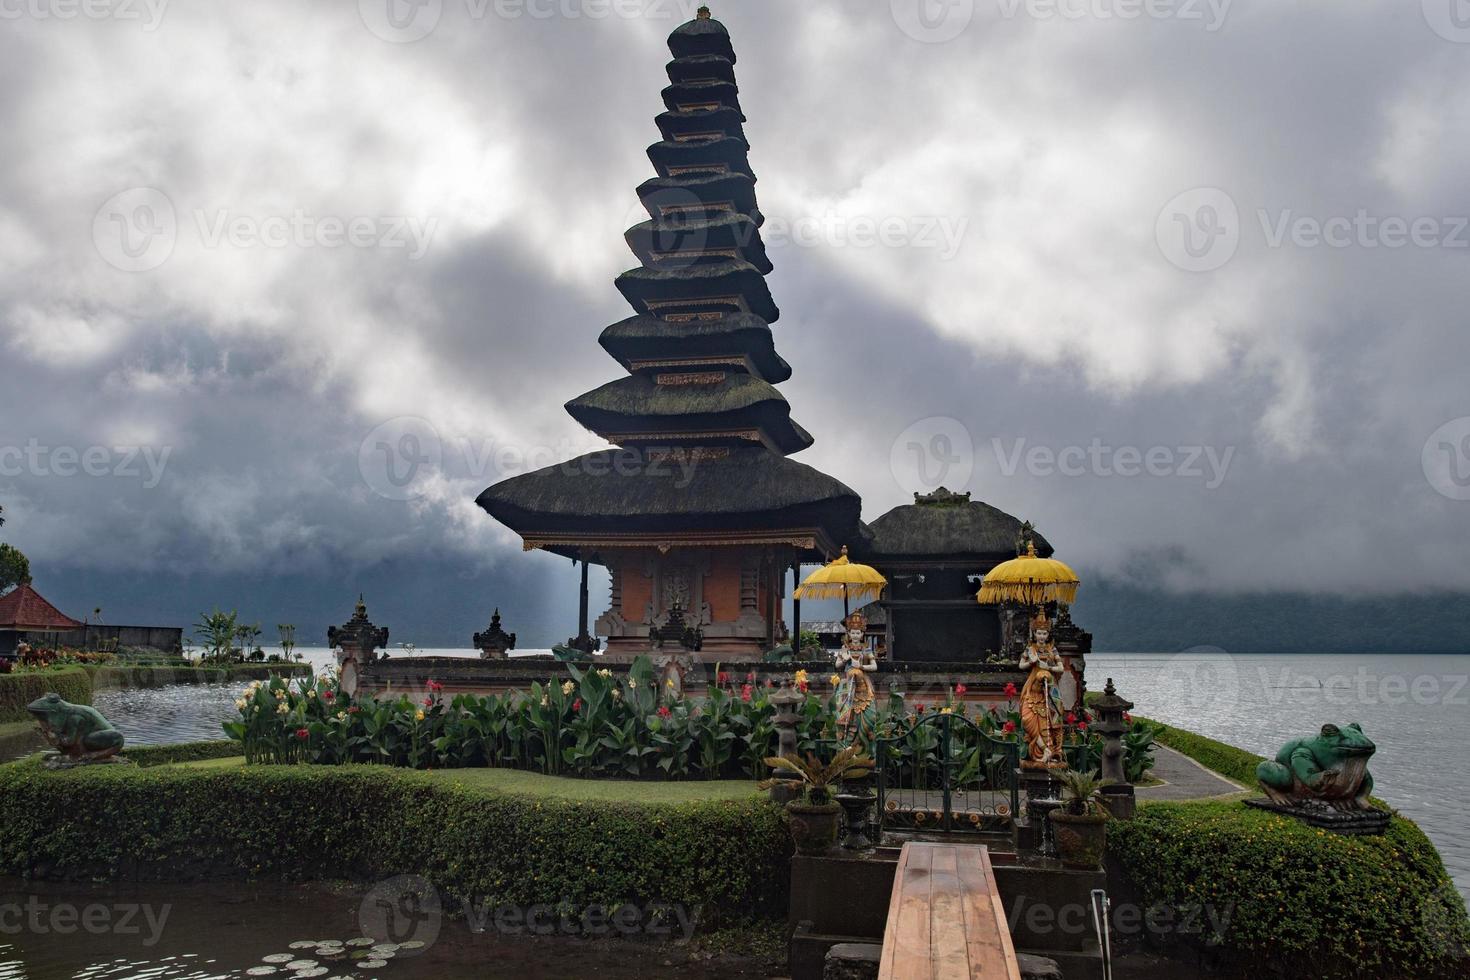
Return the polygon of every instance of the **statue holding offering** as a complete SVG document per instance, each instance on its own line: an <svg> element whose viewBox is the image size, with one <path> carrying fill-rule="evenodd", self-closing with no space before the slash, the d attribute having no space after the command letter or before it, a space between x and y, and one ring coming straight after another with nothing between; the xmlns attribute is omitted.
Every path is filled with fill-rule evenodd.
<svg viewBox="0 0 1470 980"><path fill-rule="evenodd" d="M846 633L842 647L834 657L840 676L836 689L837 722L844 741L851 743L855 737L870 738L875 725L877 712L873 685L867 675L877 670L876 660L868 647L865 617L859 612L853 612L846 620Z"/></svg>
<svg viewBox="0 0 1470 980"><path fill-rule="evenodd" d="M1027 751L1023 766L1031 768L1065 768L1067 763L1063 752L1064 715L1058 683L1063 673L1063 664L1050 637L1050 625L1043 611L1038 611L1031 624L1031 638L1020 660L1020 668L1030 671L1020 694L1020 706Z"/></svg>

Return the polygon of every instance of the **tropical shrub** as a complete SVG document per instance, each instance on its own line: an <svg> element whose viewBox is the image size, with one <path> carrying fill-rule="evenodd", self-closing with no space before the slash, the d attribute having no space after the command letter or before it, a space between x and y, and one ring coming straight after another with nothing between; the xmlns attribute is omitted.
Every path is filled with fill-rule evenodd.
<svg viewBox="0 0 1470 980"><path fill-rule="evenodd" d="M1395 816L1384 836L1351 837L1325 832L1288 818L1229 803L1144 803L1133 821L1114 821L1109 828L1109 850L1144 904L1176 910L1203 910L1202 929L1176 933L1174 939L1208 951L1237 971L1316 979L1463 976L1454 965L1466 952L1470 931L1464 908L1433 845L1413 822Z"/></svg>

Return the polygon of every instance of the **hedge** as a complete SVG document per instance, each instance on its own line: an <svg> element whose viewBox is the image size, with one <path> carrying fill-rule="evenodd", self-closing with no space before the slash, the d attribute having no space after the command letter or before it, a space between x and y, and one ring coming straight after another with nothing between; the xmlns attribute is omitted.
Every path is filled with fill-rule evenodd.
<svg viewBox="0 0 1470 980"><path fill-rule="evenodd" d="M89 668L94 690L153 688L176 684L193 684L239 682L251 680L267 680L271 675L288 676L311 676L311 666L306 664L279 664L263 665L241 664L216 667L174 666L164 665L97 665Z"/></svg>
<svg viewBox="0 0 1470 980"><path fill-rule="evenodd" d="M60 880L93 879L187 880L204 878L379 879L406 873L426 876L447 895L500 905L558 904L570 908L663 902L701 909L702 928L785 914L790 842L781 811L763 798L667 805L578 801L492 792L445 783L429 773L367 765L222 767L112 766L49 773L33 760L0 767L0 873Z"/></svg>
<svg viewBox="0 0 1470 980"><path fill-rule="evenodd" d="M1108 849L1145 905L1182 909L1205 909L1229 919L1222 936L1178 936L1174 938L1214 948L1218 957L1238 969L1279 969L1291 978L1387 978L1432 975L1461 976L1470 928L1464 906L1431 842L1413 822L1395 816L1385 836L1350 837L1320 831L1293 819L1246 808L1240 803L1191 802L1142 804L1134 821L1110 823Z"/></svg>
<svg viewBox="0 0 1470 980"><path fill-rule="evenodd" d="M60 669L26 673L0 674L0 722L24 721L31 719L25 708L37 698L52 691L73 704L91 704L92 685L87 672L81 666Z"/></svg>

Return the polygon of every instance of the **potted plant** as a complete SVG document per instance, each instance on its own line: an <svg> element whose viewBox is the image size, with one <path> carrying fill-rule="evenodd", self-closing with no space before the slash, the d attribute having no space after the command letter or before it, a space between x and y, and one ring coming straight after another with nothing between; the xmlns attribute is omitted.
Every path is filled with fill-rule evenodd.
<svg viewBox="0 0 1470 980"><path fill-rule="evenodd" d="M859 779L871 773L874 764L872 759L864 755L858 744L840 750L829 762L823 763L812 753L803 759L793 753L764 760L775 775L759 784L764 790L781 784L802 790L802 796L787 803L786 810L790 818L789 826L798 854L823 854L837 842L841 809L833 798L833 787L844 779Z"/></svg>
<svg viewBox="0 0 1470 980"><path fill-rule="evenodd" d="M1102 780L1089 774L1068 769L1057 775L1062 787L1061 797L1063 805L1050 814L1057 850L1065 866L1089 870L1101 869L1106 843L1106 826L1110 816L1103 801Z"/></svg>

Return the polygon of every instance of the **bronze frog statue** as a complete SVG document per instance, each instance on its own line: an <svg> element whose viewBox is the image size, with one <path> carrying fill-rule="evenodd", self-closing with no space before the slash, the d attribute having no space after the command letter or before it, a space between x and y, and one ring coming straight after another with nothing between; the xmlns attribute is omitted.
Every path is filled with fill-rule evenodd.
<svg viewBox="0 0 1470 980"><path fill-rule="evenodd" d="M124 736L109 723L96 709L86 705L71 704L53 692L36 699L27 706L27 710L37 721L41 734L57 753L48 761L60 766L66 766L111 760L123 748Z"/></svg>
<svg viewBox="0 0 1470 980"><path fill-rule="evenodd" d="M1360 811L1373 809L1369 799L1374 780L1366 767L1377 747L1362 731L1361 726L1355 723L1342 728L1332 724L1324 725L1319 735L1289 742L1277 753L1275 760L1262 762L1257 769L1257 776L1268 798L1285 807L1319 802L1339 811Z"/></svg>

